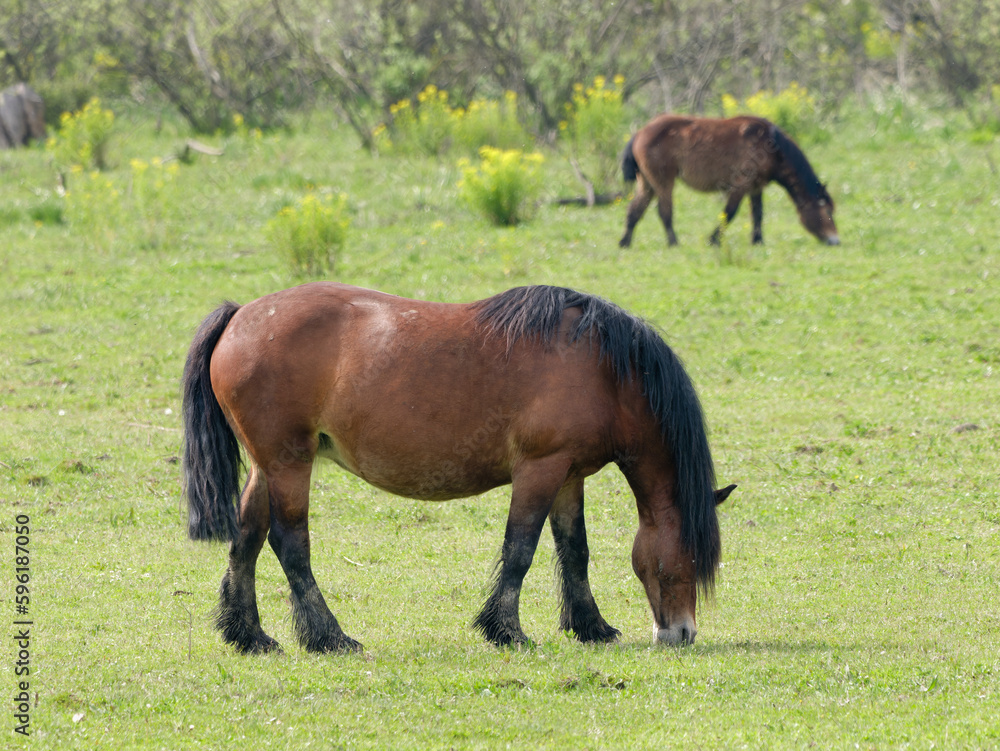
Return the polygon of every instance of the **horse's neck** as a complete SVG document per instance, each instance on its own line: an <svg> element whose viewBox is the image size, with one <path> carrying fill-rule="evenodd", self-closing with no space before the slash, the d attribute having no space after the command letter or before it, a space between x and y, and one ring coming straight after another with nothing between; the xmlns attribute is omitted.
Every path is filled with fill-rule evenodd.
<svg viewBox="0 0 1000 751"><path fill-rule="evenodd" d="M806 177L791 164L787 160L779 158L776 165L773 177L772 179L784 188L796 205L805 202L807 193L805 183Z"/></svg>

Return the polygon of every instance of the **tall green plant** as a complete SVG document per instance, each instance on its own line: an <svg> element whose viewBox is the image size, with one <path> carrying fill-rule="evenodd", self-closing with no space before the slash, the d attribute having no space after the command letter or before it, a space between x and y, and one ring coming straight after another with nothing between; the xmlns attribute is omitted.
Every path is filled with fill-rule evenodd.
<svg viewBox="0 0 1000 751"><path fill-rule="evenodd" d="M102 171L107 165L107 147L114 125L114 114L111 110L103 109L98 98L93 98L77 112L63 112L60 118L60 127L55 136L49 140L47 147L52 154L57 165L64 169L79 167L84 169L95 168Z"/></svg>
<svg viewBox="0 0 1000 751"><path fill-rule="evenodd" d="M453 148L462 149L474 155L483 145L504 149L515 149L528 147L531 139L518 119L516 92L507 91L501 100L473 99L466 108L450 106L448 93L430 84L418 94L415 103L406 98L390 106L391 121L376 128L373 134L377 146L382 150L413 154L439 155Z"/></svg>
<svg viewBox="0 0 1000 751"><path fill-rule="evenodd" d="M569 150L571 158L582 177L591 183L595 191L607 191L617 184L619 156L627 130L627 123L622 95L625 78L619 75L614 78L609 86L605 76L596 76L591 86L575 84L572 102L565 104L566 118L559 126L563 139Z"/></svg>
<svg viewBox="0 0 1000 751"><path fill-rule="evenodd" d="M330 274L334 268L336 252L342 248L346 238L349 220L346 214L347 197L342 194L335 199L331 196L309 193L293 205L287 206L268 222L266 230L269 241L285 259L295 274L307 277L322 277Z"/></svg>
<svg viewBox="0 0 1000 751"><path fill-rule="evenodd" d="M793 137L815 136L819 134L815 98L803 87L793 81L788 87L777 93L770 90L762 90L758 91L741 102L729 94L722 95L722 105L725 116L730 117L743 113L748 113L767 119Z"/></svg>
<svg viewBox="0 0 1000 751"><path fill-rule="evenodd" d="M473 99L465 109L456 109L451 112L455 123L454 143L456 147L475 153L483 146L491 146L502 149L523 149L530 145L531 139L518 118L517 106L518 98L516 92L506 91L501 100Z"/></svg>
<svg viewBox="0 0 1000 751"><path fill-rule="evenodd" d="M542 178L540 166L544 160L539 152L525 153L520 150L504 150L485 146L480 149L481 162L477 165L472 165L466 160L459 161L463 171L463 177L459 184L460 192L470 206L484 215L494 224L504 226L514 226L527 220L533 211L542 186Z"/></svg>
<svg viewBox="0 0 1000 751"><path fill-rule="evenodd" d="M377 135L380 148L413 154L439 155L449 148L454 129L453 112L448 103L448 92L429 84L417 96L416 105L406 98L390 106L391 124L387 128L378 129Z"/></svg>

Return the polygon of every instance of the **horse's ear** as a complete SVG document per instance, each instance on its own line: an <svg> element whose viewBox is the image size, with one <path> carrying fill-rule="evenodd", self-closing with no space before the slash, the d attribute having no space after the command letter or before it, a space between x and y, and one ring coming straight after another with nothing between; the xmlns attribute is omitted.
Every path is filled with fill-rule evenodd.
<svg viewBox="0 0 1000 751"><path fill-rule="evenodd" d="M737 488L737 484L731 484L728 486L714 491L716 505L719 505L726 500L733 491Z"/></svg>

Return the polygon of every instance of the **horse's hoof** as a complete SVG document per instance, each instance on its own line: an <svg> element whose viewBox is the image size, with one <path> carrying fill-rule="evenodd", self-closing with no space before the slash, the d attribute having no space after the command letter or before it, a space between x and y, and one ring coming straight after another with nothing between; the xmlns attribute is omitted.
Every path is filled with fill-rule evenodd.
<svg viewBox="0 0 1000 751"><path fill-rule="evenodd" d="M488 641L498 648L518 648L524 646L530 646L534 643L519 629L515 630L502 629L504 630L498 630L491 634L486 635Z"/></svg>
<svg viewBox="0 0 1000 751"><path fill-rule="evenodd" d="M342 633L338 635L325 637L314 642L308 643L304 645L307 651L317 653L363 653L364 649L363 645L359 642Z"/></svg>
<svg viewBox="0 0 1000 751"><path fill-rule="evenodd" d="M620 248L626 248L630 247L631 241L631 240L623 237L619 242L618 244Z"/></svg>
<svg viewBox="0 0 1000 751"><path fill-rule="evenodd" d="M535 646L535 642L523 634L521 637L511 639L504 642L494 642L496 647L502 649L520 650L523 649L531 649Z"/></svg>
<svg viewBox="0 0 1000 751"><path fill-rule="evenodd" d="M621 634L620 630L611 626L603 621L588 628L574 629L572 631L575 638L582 643L602 643L609 644L617 642Z"/></svg>
<svg viewBox="0 0 1000 751"><path fill-rule="evenodd" d="M244 644L233 643L237 650L244 654L265 654L271 652L282 654L283 650L278 641L277 641L262 631Z"/></svg>

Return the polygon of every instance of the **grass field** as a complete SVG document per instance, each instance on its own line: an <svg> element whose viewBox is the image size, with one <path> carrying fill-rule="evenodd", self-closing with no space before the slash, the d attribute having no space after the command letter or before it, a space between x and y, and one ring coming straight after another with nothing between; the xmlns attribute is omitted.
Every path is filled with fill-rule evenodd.
<svg viewBox="0 0 1000 751"><path fill-rule="evenodd" d="M799 225L792 204L776 185L765 193L764 247L751 247L747 206L735 219L720 250L706 246L722 200L679 189L674 212L681 247L668 249L654 210L639 224L632 248L619 251L624 205L589 210L545 204L531 223L514 229L494 229L459 203L455 161L369 157L342 129L317 116L292 134L216 139L225 154L162 170L140 200L136 165L177 153L186 135L168 118L156 133L156 112L118 111L109 175L125 191L119 200L98 184L84 205L64 207L45 151L0 152L0 485L4 627L15 630L15 519L30 516L30 738L15 735L15 702L4 702L4 748L118 748L1000 748L1000 406L1000 144L972 143L958 117L928 113L854 114L805 151L835 197L842 247L822 247ZM315 575L346 632L366 644L363 656L311 656L294 644L286 581L268 548L257 569L263 626L286 647L285 654L243 658L224 646L210 625L227 549L188 541L180 483L180 373L195 327L223 298L244 302L297 282L265 242L264 226L280 207L316 187L347 193L352 223L333 278L399 295L466 302L524 283L555 283L602 295L656 324L685 362L703 398L720 482L741 486L722 509L723 563L714 600L700 607L698 642L683 650L653 646L646 598L629 562L637 516L626 483L613 466L587 481L594 596L623 639L611 647L581 646L559 632L551 537L545 532L522 596L520 617L535 646L511 652L487 646L470 628L500 549L508 491L440 505L386 496L328 463L315 470L311 524ZM549 154L550 196L580 193L567 163ZM0 695L16 697L18 650L7 640ZM69 175L71 192L89 177Z"/></svg>

